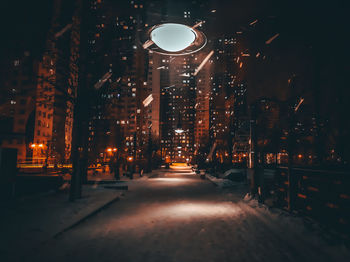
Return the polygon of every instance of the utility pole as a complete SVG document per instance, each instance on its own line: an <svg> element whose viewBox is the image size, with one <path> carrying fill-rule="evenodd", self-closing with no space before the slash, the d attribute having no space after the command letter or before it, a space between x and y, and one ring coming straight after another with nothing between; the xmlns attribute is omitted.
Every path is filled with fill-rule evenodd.
<svg viewBox="0 0 350 262"><path fill-rule="evenodd" d="M152 142L151 129L149 128L148 140L147 157L147 172L151 172L152 170L152 149L153 147Z"/></svg>
<svg viewBox="0 0 350 262"><path fill-rule="evenodd" d="M251 155L253 167L253 171L251 179L251 194L254 196L258 194L259 194L259 173L258 164L259 166L257 147L257 135L256 131L257 113L257 105L253 103L251 110L250 130L251 142L250 140L251 146Z"/></svg>
<svg viewBox="0 0 350 262"><path fill-rule="evenodd" d="M294 174L293 173L293 160L295 144L295 134L294 130L295 124L295 113L293 108L289 105L288 112L289 123L288 134L287 148L288 154L288 171L287 173L289 189L288 192L288 210L291 211L293 210L295 206L296 190L296 178Z"/></svg>
<svg viewBox="0 0 350 262"><path fill-rule="evenodd" d="M133 161L132 168L131 172L132 172L131 176L132 178L134 171L135 173L136 168L136 164L137 150L136 152L137 148L137 134L138 133L134 132L133 137L133 143L134 141L133 150Z"/></svg>
<svg viewBox="0 0 350 262"><path fill-rule="evenodd" d="M288 138L287 142L288 162L287 170L288 186L288 196L287 194L288 202L288 210L291 211L295 208L295 203L297 191L297 179L293 170L293 157L295 153L296 136L295 132L296 118L296 113L299 107L303 100L299 104L295 109L293 105L293 100L294 96L292 91L295 90L295 85L296 79L294 74L289 83L289 88L292 95L290 97L291 100L290 103L287 103L288 108L287 108L289 124L288 129Z"/></svg>

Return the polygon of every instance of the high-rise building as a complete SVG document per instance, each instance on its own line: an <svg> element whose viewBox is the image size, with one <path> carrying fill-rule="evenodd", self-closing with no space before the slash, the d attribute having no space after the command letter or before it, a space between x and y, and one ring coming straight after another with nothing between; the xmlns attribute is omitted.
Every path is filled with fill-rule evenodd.
<svg viewBox="0 0 350 262"><path fill-rule="evenodd" d="M229 36L223 36L216 39L213 44L215 52L213 58L215 69L213 73L211 82L210 105L210 137L213 146L215 143L216 156L220 162L241 160L242 157L246 157L248 151L249 121L247 112L246 89L246 85L244 82L244 76L241 71L242 63L238 57L242 55L240 49L237 45L237 38Z"/></svg>
<svg viewBox="0 0 350 262"><path fill-rule="evenodd" d="M233 37L219 37L212 43L215 51L213 58L215 69L212 78L212 85L210 99L210 138L213 147L215 142L216 154L214 154L221 163L232 158L233 136L231 131L234 119L234 105L235 97L233 92L236 79L236 68L233 61L234 61L235 41Z"/></svg>
<svg viewBox="0 0 350 262"><path fill-rule="evenodd" d="M95 95L92 100L89 124L88 150L92 161L104 156L108 147L116 147L127 154L133 154L136 142L140 147L144 142L144 135L147 122L144 116L145 110L142 103L148 93L146 75L147 65L145 61L145 53L142 48L139 35L145 27L144 8L143 1L126 1L116 2L104 0L90 1L87 10L90 18L87 27L88 34L87 63L87 85Z"/></svg>
<svg viewBox="0 0 350 262"><path fill-rule="evenodd" d="M81 1L75 2L55 0L51 28L48 34L45 51L38 67L38 77L36 94L34 135L33 144L33 149L40 144L40 150L34 150L33 157L34 161L48 161L56 164L69 162L71 154L72 133L73 121L73 113L78 83L78 69L80 38L80 23Z"/></svg>
<svg viewBox="0 0 350 262"><path fill-rule="evenodd" d="M204 159L204 155L208 150L209 139L210 117L210 98L212 81L213 65L213 61L211 58L207 63L196 76L196 101L195 106L196 114L194 134L195 138L195 155L200 154ZM201 62L204 58L206 54L200 53L195 55L195 61Z"/></svg>
<svg viewBox="0 0 350 262"><path fill-rule="evenodd" d="M6 76L2 82L1 88L0 105L0 147L15 148L17 149L17 157L18 163L23 163L29 158L30 158L33 152L30 147L30 144L33 140L35 94L36 86L37 63L29 52L27 51L20 56L13 57L9 60L4 68L6 68Z"/></svg>
<svg viewBox="0 0 350 262"><path fill-rule="evenodd" d="M234 110L234 117L233 126L231 127L231 131L233 135L233 154L237 157L235 158L240 160L247 157L249 149L249 133L250 135L249 119L247 101L247 88L244 83L240 83L234 87L234 98L235 98L233 110Z"/></svg>

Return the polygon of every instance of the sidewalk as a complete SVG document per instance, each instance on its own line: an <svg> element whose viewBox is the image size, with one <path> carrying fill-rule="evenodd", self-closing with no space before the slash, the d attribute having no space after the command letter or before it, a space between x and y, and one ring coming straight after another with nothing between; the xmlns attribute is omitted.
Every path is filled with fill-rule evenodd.
<svg viewBox="0 0 350 262"><path fill-rule="evenodd" d="M90 186L83 186L83 197L73 202L69 202L68 197L68 192L62 192L56 193L54 192L27 197L23 197L10 203L0 203L1 210L0 223L0 251L1 257L10 258L14 262L19 255L16 251L18 246L23 250L32 251L42 243L51 239L61 232L73 226L92 214L98 211L105 206L113 202L118 200L122 193L119 191L106 189L102 187ZM28 254L26 251L22 253Z"/></svg>
<svg viewBox="0 0 350 262"><path fill-rule="evenodd" d="M248 183L246 182L238 182L232 181L228 179L222 178L218 178L213 176L209 174L205 174L206 179L210 180L213 183L217 186L221 188L230 188L230 187L246 185Z"/></svg>
<svg viewBox="0 0 350 262"><path fill-rule="evenodd" d="M100 171L95 175L94 176L92 170L89 170L88 173L88 181L97 181L95 182L104 181L108 181L112 182L112 181L116 182L114 175L114 173L110 173L109 171L104 172L104 173ZM144 173L141 177L139 173L134 173L133 176L133 180L142 179L146 179L154 174L160 170L158 169L156 169L149 173ZM122 173L120 173L120 179L117 181L130 181L131 179L129 177L125 176L124 177ZM65 181L69 181L70 180L70 176L69 174L65 174L63 177Z"/></svg>

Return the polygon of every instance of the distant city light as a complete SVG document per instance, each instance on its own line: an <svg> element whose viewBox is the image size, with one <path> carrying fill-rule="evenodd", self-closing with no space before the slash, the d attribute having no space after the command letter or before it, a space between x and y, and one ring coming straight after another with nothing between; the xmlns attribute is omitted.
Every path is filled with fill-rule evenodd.
<svg viewBox="0 0 350 262"><path fill-rule="evenodd" d="M194 30L189 27L185 25L172 23L167 23L159 26L154 29L151 33L151 39L157 46L166 51L173 52L178 52L185 49L189 46L194 42L196 38L196 34Z"/></svg>
<svg viewBox="0 0 350 262"><path fill-rule="evenodd" d="M304 102L304 98L300 98L300 100L298 104L295 108L295 112L298 111L299 108L302 103Z"/></svg>
<svg viewBox="0 0 350 262"><path fill-rule="evenodd" d="M275 39L279 36L279 33L276 34L269 39L265 42L267 45L269 44Z"/></svg>
<svg viewBox="0 0 350 262"><path fill-rule="evenodd" d="M144 107L146 107L153 101L153 97L151 93L143 102Z"/></svg>
<svg viewBox="0 0 350 262"><path fill-rule="evenodd" d="M257 19L255 20L249 24L251 25L251 26L257 23L259 21Z"/></svg>
<svg viewBox="0 0 350 262"><path fill-rule="evenodd" d="M213 49L205 58L201 63L195 70L194 74L192 75L196 76L202 68L203 68L210 58L214 53Z"/></svg>
<svg viewBox="0 0 350 262"><path fill-rule="evenodd" d="M103 85L112 75L112 73L111 72L107 72L106 74L102 76L102 78L97 81L99 82L96 82L94 86L96 90L97 89L100 89Z"/></svg>

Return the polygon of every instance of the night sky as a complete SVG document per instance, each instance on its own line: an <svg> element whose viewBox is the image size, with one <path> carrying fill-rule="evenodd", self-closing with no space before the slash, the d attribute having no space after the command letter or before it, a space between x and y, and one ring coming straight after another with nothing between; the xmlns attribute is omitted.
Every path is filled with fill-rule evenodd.
<svg viewBox="0 0 350 262"><path fill-rule="evenodd" d="M318 73L322 75L320 95L325 97L325 102L335 103L335 100L329 100L329 94L335 91L339 97L348 95L346 75L350 72L348 62L349 54L347 50L349 33L347 17L348 7L347 1L261 1L257 0L235 1L217 1L209 0L204 8L200 9L200 13L206 21L205 31L209 39L219 35L231 35L238 31L242 31L247 43L247 49L253 52L262 51L267 57L267 62L261 63L252 63L246 70L248 85L255 87L249 89L249 95L251 102L259 97L274 97L284 100L288 98L287 81L292 75L296 75L299 80L297 86L300 92L310 89L314 82L315 74L315 64L319 64ZM29 51L35 56L39 56L43 48L50 23L50 18L52 11L52 1L44 0L31 1L17 0L7 1L2 4L1 25L2 38L0 55L2 63L8 58L19 55L25 51ZM167 0L169 13L173 15L182 14L182 8L190 3L190 1L177 1ZM268 47L263 43L277 32L281 35ZM253 27L248 24L257 19L257 24ZM337 85L330 89L329 85ZM210 13L214 8L216 13Z"/></svg>
<svg viewBox="0 0 350 262"><path fill-rule="evenodd" d="M2 1L1 12L1 53L1 57L5 56L16 55L28 50L35 55L39 55L41 50L42 50L50 23L50 18L52 10L52 1L44 0L27 1L21 0L7 0Z"/></svg>

